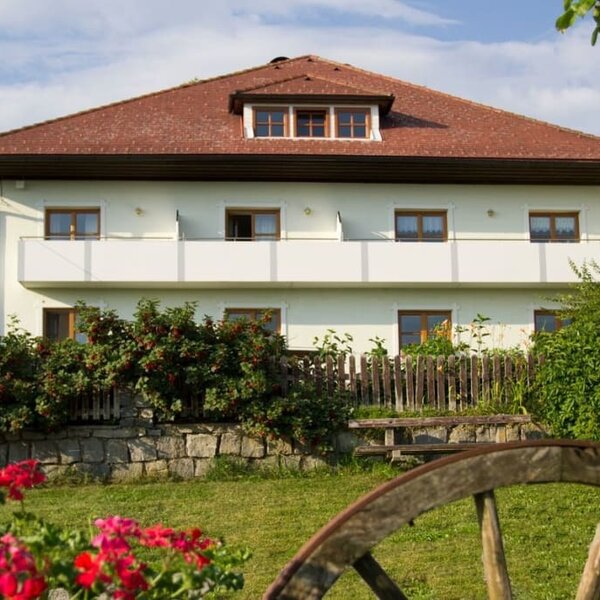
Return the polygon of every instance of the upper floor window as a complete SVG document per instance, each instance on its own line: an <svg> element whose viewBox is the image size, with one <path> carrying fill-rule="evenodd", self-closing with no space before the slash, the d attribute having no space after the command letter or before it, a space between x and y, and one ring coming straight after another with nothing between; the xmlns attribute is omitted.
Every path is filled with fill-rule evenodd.
<svg viewBox="0 0 600 600"><path fill-rule="evenodd" d="M46 209L45 216L45 238L50 239L70 240L93 239L98 239L100 235L100 210L96 208L78 208L76 209Z"/></svg>
<svg viewBox="0 0 600 600"><path fill-rule="evenodd" d="M254 110L254 135L257 137L283 137L288 135L287 121L288 115L287 109L275 108L262 108Z"/></svg>
<svg viewBox="0 0 600 600"><path fill-rule="evenodd" d="M269 319L263 326L269 331L273 333L280 333L281 329L281 310L277 308L229 308L225 310L225 317L229 320L236 320L245 319L251 321L261 321L268 315Z"/></svg>
<svg viewBox="0 0 600 600"><path fill-rule="evenodd" d="M87 340L85 334L76 332L76 325L77 317L76 310L72 308L49 308L43 310L43 333L44 337L52 341L59 341L67 339L72 339L84 344Z"/></svg>
<svg viewBox="0 0 600 600"><path fill-rule="evenodd" d="M579 242L579 232L578 213L554 212L535 212L529 214L530 241L535 242Z"/></svg>
<svg viewBox="0 0 600 600"><path fill-rule="evenodd" d="M423 343L435 333L439 332L450 337L451 331L451 311L424 311L416 310L414 311L399 311L398 315L399 333L399 343L401 347L407 345Z"/></svg>
<svg viewBox="0 0 600 600"><path fill-rule="evenodd" d="M340 138L358 138L363 139L368 138L370 134L369 125L369 111L362 109L336 109L336 136Z"/></svg>
<svg viewBox="0 0 600 600"><path fill-rule="evenodd" d="M328 137L327 126L328 128L327 115L327 111L319 109L296 110L296 136L299 137L318 137L317 138Z"/></svg>
<svg viewBox="0 0 600 600"><path fill-rule="evenodd" d="M570 319L561 319L554 311L544 310L534 310L534 326L535 332L554 332L572 323Z"/></svg>
<svg viewBox="0 0 600 600"><path fill-rule="evenodd" d="M280 213L279 209L228 209L226 215L226 223L227 239L231 240L250 241L272 241L280 239Z"/></svg>
<svg viewBox="0 0 600 600"><path fill-rule="evenodd" d="M447 240L447 218L446 211L403 211L395 211L395 234L396 240L403 241L413 241L436 242Z"/></svg>

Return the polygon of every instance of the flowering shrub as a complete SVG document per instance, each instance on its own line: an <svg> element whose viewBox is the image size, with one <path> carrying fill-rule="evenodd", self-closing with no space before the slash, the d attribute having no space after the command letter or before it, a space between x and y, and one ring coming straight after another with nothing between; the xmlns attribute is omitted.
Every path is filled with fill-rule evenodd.
<svg viewBox="0 0 600 600"><path fill-rule="evenodd" d="M64 531L22 510L15 513L7 529L0 537L0 595L8 600L25 600L44 597L49 589L65 588L73 598L90 598L105 593L110 597L121 600L179 598L202 598L209 592L221 592L243 588L243 576L236 570L249 558L246 551L232 552L221 543L207 537L198 529L179 531L159 525L144 528L134 519L112 516L94 521L98 532L90 542L79 532ZM20 501L23 509L23 491L44 482L46 478L40 470L37 461L23 461L0 469L0 488L4 489L8 498ZM153 549L162 555L162 561L144 561L137 555L146 548Z"/></svg>

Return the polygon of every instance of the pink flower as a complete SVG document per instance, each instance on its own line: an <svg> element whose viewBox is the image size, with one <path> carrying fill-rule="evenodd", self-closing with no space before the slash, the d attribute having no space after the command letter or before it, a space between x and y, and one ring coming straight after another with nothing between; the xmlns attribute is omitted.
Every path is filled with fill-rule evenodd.
<svg viewBox="0 0 600 600"><path fill-rule="evenodd" d="M149 547L170 547L172 543L175 533L174 529L168 528L164 528L161 523L150 527L146 528L141 531L140 542L143 545Z"/></svg>

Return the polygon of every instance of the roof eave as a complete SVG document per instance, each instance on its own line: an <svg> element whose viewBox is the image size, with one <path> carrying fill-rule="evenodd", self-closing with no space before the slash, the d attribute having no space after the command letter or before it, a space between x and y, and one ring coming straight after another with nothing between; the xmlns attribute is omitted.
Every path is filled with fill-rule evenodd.
<svg viewBox="0 0 600 600"><path fill-rule="evenodd" d="M313 181L332 182L466 184L507 184L600 185L600 160L468 158L323 155L257 155L249 154L197 155L193 154L111 155L41 155L0 155L0 178L7 179L166 180L223 181Z"/></svg>

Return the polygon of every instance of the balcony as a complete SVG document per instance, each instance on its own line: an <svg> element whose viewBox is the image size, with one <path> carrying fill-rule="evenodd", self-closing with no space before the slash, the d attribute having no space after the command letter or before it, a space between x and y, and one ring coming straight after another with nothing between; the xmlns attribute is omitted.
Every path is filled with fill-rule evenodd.
<svg viewBox="0 0 600 600"><path fill-rule="evenodd" d="M568 260L579 264L590 259L600 260L600 241L558 244L531 243L526 240L461 240L442 243L407 243L388 241L291 240L272 242L188 241L169 239L110 239L78 241L60 241L28 238L20 240L18 273L20 282L27 287L207 287L255 285L271 287L311 286L330 287L367 285L380 286L497 286L562 285L576 281Z"/></svg>

